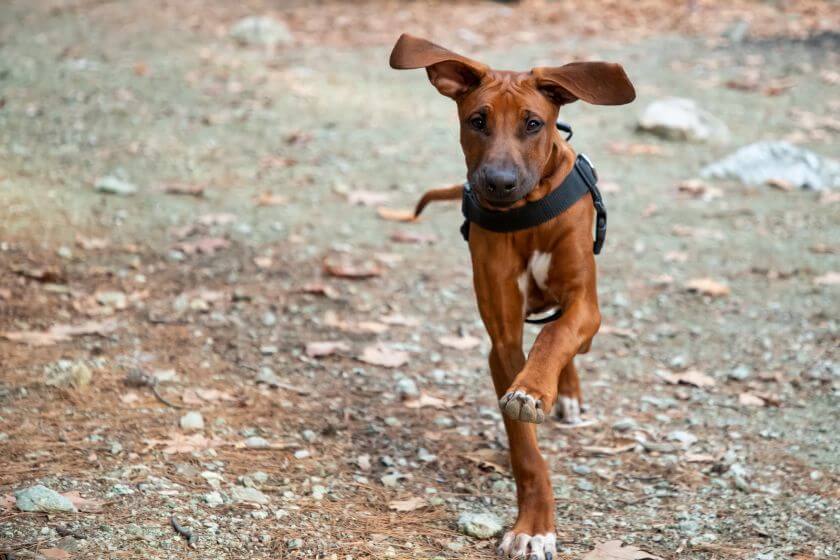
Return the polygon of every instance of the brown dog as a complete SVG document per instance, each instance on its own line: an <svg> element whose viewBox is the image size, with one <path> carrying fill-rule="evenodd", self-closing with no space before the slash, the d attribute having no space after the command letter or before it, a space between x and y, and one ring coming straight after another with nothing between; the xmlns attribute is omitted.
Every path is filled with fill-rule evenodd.
<svg viewBox="0 0 840 560"><path fill-rule="evenodd" d="M554 501L547 466L537 447L536 428L560 396L565 420L577 421L581 396L573 356L587 351L600 323L593 244L593 201L586 195L560 215L536 227L510 233L496 233L471 223L469 241L478 307L493 346L488 361L507 430L513 473L516 481L519 513L513 528L503 538L498 550L503 557L549 560L556 554ZM402 34L391 53L390 64L395 69L425 68L430 80L440 93L456 101L460 123L460 138L467 165L467 179L482 207L501 212L540 199L559 186L572 169L577 156L554 128L560 106L580 99L593 104L610 105L627 104L635 98L634 88L620 65L601 62L571 63L563 66L534 68L529 72L497 71L420 38ZM564 310L560 318L543 326L526 360L523 350L523 326L526 315L558 308ZM461 184L427 193L417 205L418 214L430 200L461 198Z"/></svg>

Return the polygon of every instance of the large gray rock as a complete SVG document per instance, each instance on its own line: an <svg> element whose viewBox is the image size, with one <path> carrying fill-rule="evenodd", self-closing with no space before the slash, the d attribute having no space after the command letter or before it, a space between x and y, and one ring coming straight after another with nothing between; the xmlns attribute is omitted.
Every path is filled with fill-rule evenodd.
<svg viewBox="0 0 840 560"><path fill-rule="evenodd" d="M467 535L482 539L490 538L498 534L502 531L502 522L500 518L490 513L479 513L465 512L460 515L457 523L460 531Z"/></svg>
<svg viewBox="0 0 840 560"><path fill-rule="evenodd" d="M722 121L710 113L702 109L691 99L674 97L660 99L652 102L644 109L639 118L638 129L645 131L668 140L680 141L711 142L723 143L728 142L730 135L728 128Z"/></svg>
<svg viewBox="0 0 840 560"><path fill-rule="evenodd" d="M69 499L50 489L42 485L38 485L15 492L16 506L20 511L29 512L44 512L49 513L66 512L73 513L77 512L77 508Z"/></svg>
<svg viewBox="0 0 840 560"><path fill-rule="evenodd" d="M235 502L243 503L253 503L263 505L268 504L270 500L268 496L256 488L248 487L235 486L231 488L230 495Z"/></svg>
<svg viewBox="0 0 840 560"><path fill-rule="evenodd" d="M291 32L285 24L273 18L265 16L253 16L241 19L230 29L230 36L239 43L243 45L252 45L273 47L279 44L289 44L294 40Z"/></svg>
<svg viewBox="0 0 840 560"><path fill-rule="evenodd" d="M815 153L783 141L763 141L751 144L741 148L731 155L702 169L700 175L705 178L737 180L748 185L761 185L771 182L777 182L795 187L816 190L826 190L840 187L840 162L822 157Z"/></svg>
<svg viewBox="0 0 840 560"><path fill-rule="evenodd" d="M103 193L124 196L134 195L137 191L137 187L131 183L118 177L113 175L109 175L98 179L94 186L96 191Z"/></svg>

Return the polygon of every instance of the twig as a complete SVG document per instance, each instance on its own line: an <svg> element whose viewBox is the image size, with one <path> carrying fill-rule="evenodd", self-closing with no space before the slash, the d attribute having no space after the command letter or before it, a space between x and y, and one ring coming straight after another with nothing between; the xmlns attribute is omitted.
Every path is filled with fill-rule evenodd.
<svg viewBox="0 0 840 560"><path fill-rule="evenodd" d="M159 392L157 388L157 384L153 384L151 387L152 391L157 399L164 404L170 407L177 409L183 409L184 406L173 403L164 398Z"/></svg>
<svg viewBox="0 0 840 560"><path fill-rule="evenodd" d="M195 548L197 543L198 537L190 530L180 525L177 520L175 515L172 515L170 518L171 525L176 532L187 539L188 544L191 548Z"/></svg>

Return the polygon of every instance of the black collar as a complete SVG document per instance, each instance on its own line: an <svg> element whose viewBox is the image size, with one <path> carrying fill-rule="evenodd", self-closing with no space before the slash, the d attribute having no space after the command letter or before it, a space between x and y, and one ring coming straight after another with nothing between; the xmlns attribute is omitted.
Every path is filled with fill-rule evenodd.
<svg viewBox="0 0 840 560"><path fill-rule="evenodd" d="M587 193L591 194L596 212L596 230L593 250L595 254L599 254L605 240L607 216L605 205L596 184L597 176L594 167L586 156L581 154L577 158L572 170L558 187L541 199L507 211L494 211L483 208L479 203L469 184L465 184L462 200L462 213L466 219L460 231L466 241L469 237L469 223L474 223L483 228L494 232L507 233L536 227L554 218L569 208Z"/></svg>

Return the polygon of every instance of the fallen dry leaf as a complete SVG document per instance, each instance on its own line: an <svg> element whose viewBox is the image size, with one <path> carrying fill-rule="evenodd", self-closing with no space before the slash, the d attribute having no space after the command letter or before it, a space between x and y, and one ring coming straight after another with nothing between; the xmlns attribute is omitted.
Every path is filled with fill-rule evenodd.
<svg viewBox="0 0 840 560"><path fill-rule="evenodd" d="M378 216L383 219L388 221L405 222L413 222L416 220L414 211L410 209L395 209L384 207L378 207L377 212Z"/></svg>
<svg viewBox="0 0 840 560"><path fill-rule="evenodd" d="M390 346L380 343L364 348L362 354L356 359L368 364L391 368L399 367L409 362L409 354L404 351L398 350Z"/></svg>
<svg viewBox="0 0 840 560"><path fill-rule="evenodd" d="M791 192L796 190L796 186L791 182L779 179L769 179L764 183L768 186L772 188L786 192Z"/></svg>
<svg viewBox="0 0 840 560"><path fill-rule="evenodd" d="M267 191L260 193L255 199L256 206L265 207L283 205L288 202L288 197Z"/></svg>
<svg viewBox="0 0 840 560"><path fill-rule="evenodd" d="M710 278L698 278L690 280L685 283L685 287L688 291L710 296L713 297L724 297L730 295L730 288L725 284Z"/></svg>
<svg viewBox="0 0 840 560"><path fill-rule="evenodd" d="M69 499L80 512L97 513L102 511L104 506L104 502L99 500L83 498L78 491L71 491L62 494L65 498Z"/></svg>
<svg viewBox="0 0 840 560"><path fill-rule="evenodd" d="M395 242L413 244L424 244L422 243L431 244L435 243L439 240L434 234L412 231L402 230L398 230L391 234L390 239Z"/></svg>
<svg viewBox="0 0 840 560"><path fill-rule="evenodd" d="M374 191L357 190L349 192L346 196L349 203L353 205L376 206L384 203L388 201L390 197L389 193Z"/></svg>
<svg viewBox="0 0 840 560"><path fill-rule="evenodd" d="M237 217L235 214L229 213L208 213L199 217L197 221L201 224L207 226L218 226L231 224L236 221Z"/></svg>
<svg viewBox="0 0 840 560"><path fill-rule="evenodd" d="M169 183L163 187L163 191L167 194L187 196L200 197L204 196L205 189L204 185L184 183Z"/></svg>
<svg viewBox="0 0 840 560"><path fill-rule="evenodd" d="M427 506L428 502L422 497L413 497L403 500L391 500L388 505L389 509L399 512L410 512Z"/></svg>
<svg viewBox="0 0 840 560"><path fill-rule="evenodd" d="M192 241L187 241L177 244L175 248L188 255L199 254L204 254L211 255L218 251L228 248L231 244L227 239L214 237L205 237Z"/></svg>
<svg viewBox="0 0 840 560"><path fill-rule="evenodd" d="M609 325L603 325L598 329L599 334L604 334L618 336L618 337L632 339L636 337L635 333L632 330L623 328L616 327Z"/></svg>
<svg viewBox="0 0 840 560"><path fill-rule="evenodd" d="M192 405L201 405L208 402L223 401L236 401L235 397L226 392L211 388L186 388L182 395L182 400L185 404Z"/></svg>
<svg viewBox="0 0 840 560"><path fill-rule="evenodd" d="M710 454L696 453L686 453L684 456L684 460L689 463L701 463L714 462L717 460L716 457Z"/></svg>
<svg viewBox="0 0 840 560"><path fill-rule="evenodd" d="M739 395L739 404L746 406L762 407L766 405L765 401L760 397L751 393L746 392Z"/></svg>
<svg viewBox="0 0 840 560"><path fill-rule="evenodd" d="M630 545L624 546L622 542L618 540L615 540L602 543L596 545L595 549L582 556L582 560L664 560L660 557L643 551L634 546Z"/></svg>
<svg viewBox="0 0 840 560"><path fill-rule="evenodd" d="M223 442L217 438L210 439L200 433L196 433L188 435L177 432L172 432L169 438L164 440L150 439L143 440L148 450L160 445L164 446L163 452L166 454L187 453L204 450L221 445Z"/></svg>
<svg viewBox="0 0 840 560"><path fill-rule="evenodd" d="M38 552L39 555L50 560L63 560L70 559L71 555L68 551L58 548L48 548L44 549L40 549Z"/></svg>
<svg viewBox="0 0 840 560"><path fill-rule="evenodd" d="M678 192L685 194L694 198L698 198L706 201L721 197L723 196L723 191L716 187L712 186L705 182L697 179L691 179L680 182L677 186Z"/></svg>
<svg viewBox="0 0 840 560"><path fill-rule="evenodd" d="M324 269L329 275L341 278L352 279L366 279L382 275L382 269L376 262L370 261L364 263L358 264L351 263L347 261L334 261L329 259L325 259L323 265Z"/></svg>
<svg viewBox="0 0 840 560"><path fill-rule="evenodd" d="M458 405L453 401L437 397L421 391L420 397L406 399L403 404L408 408L415 409L425 408L429 407L439 409L448 409Z"/></svg>
<svg viewBox="0 0 840 560"><path fill-rule="evenodd" d="M107 248L111 243L105 238L89 238L78 235L76 237L76 245L83 250L101 250Z"/></svg>
<svg viewBox="0 0 840 560"><path fill-rule="evenodd" d="M324 315L324 324L328 326L337 328L345 332L364 333L382 334L388 330L389 326L383 323L372 321L359 321L357 322L341 320L335 312L329 311Z"/></svg>
<svg viewBox="0 0 840 560"><path fill-rule="evenodd" d="M833 271L831 271L817 277L815 277L813 281L815 285L836 285L840 284L840 273Z"/></svg>
<svg viewBox="0 0 840 560"><path fill-rule="evenodd" d="M46 331L25 331L0 333L0 336L8 340L32 346L46 346L69 340L74 336L93 335L106 336L116 330L118 323L112 319L100 322L90 321L76 325L66 325L60 324L54 325Z"/></svg>
<svg viewBox="0 0 840 560"><path fill-rule="evenodd" d="M64 283L64 274L58 268L50 267L34 267L23 265L13 264L10 268L15 273L24 277L46 283Z"/></svg>
<svg viewBox="0 0 840 560"><path fill-rule="evenodd" d="M500 474L506 475L510 475L510 466L509 455L505 452L484 448L463 455L464 458L478 465L479 468L486 471L492 470Z"/></svg>
<svg viewBox="0 0 840 560"><path fill-rule="evenodd" d="M350 350L349 346L346 342L336 341L322 341L318 342L310 342L306 344L305 351L308 357L317 358L328 356L340 352L345 352Z"/></svg>
<svg viewBox="0 0 840 560"><path fill-rule="evenodd" d="M412 327L420 324L420 320L415 317L406 316L396 313L391 314L380 317L380 322L390 325Z"/></svg>
<svg viewBox="0 0 840 560"><path fill-rule="evenodd" d="M688 371L666 375L663 379L670 384L677 384L690 385L702 388L715 386L716 382L715 379L697 370L686 370Z"/></svg>
<svg viewBox="0 0 840 560"><path fill-rule="evenodd" d="M477 347L480 343L480 339L467 335L462 336L445 336L438 338L438 341L441 345L459 350L466 350Z"/></svg>
<svg viewBox="0 0 840 560"><path fill-rule="evenodd" d="M302 286L300 292L316 295L327 297L329 299L338 299L340 295L337 289L329 285L317 282L311 282L313 283L308 283Z"/></svg>
<svg viewBox="0 0 840 560"><path fill-rule="evenodd" d="M609 151L614 154L621 155L629 155L633 156L638 155L663 155L665 152L663 148L657 145L634 143L613 142L608 145Z"/></svg>
<svg viewBox="0 0 840 560"><path fill-rule="evenodd" d="M125 404L131 404L140 400L139 395L135 392L131 391L120 396L120 401Z"/></svg>
<svg viewBox="0 0 840 560"><path fill-rule="evenodd" d="M614 445L610 447L602 446L584 446L580 449L586 453L596 455L615 455L633 450L637 444L635 440L628 438L621 438L616 440Z"/></svg>
<svg viewBox="0 0 840 560"><path fill-rule="evenodd" d="M272 257L268 256L257 256L259 257L254 257L253 261L255 265L258 269L262 270L266 270L271 268L273 261Z"/></svg>

